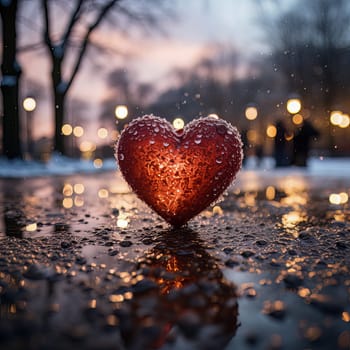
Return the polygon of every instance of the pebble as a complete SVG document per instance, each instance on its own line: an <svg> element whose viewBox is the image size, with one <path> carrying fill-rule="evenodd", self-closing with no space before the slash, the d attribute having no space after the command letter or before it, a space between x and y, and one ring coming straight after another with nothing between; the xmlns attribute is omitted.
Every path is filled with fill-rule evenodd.
<svg viewBox="0 0 350 350"><path fill-rule="evenodd" d="M241 255L245 258L248 258L254 255L255 253L254 251L250 250L246 250L242 252L241 251Z"/></svg>
<svg viewBox="0 0 350 350"><path fill-rule="evenodd" d="M67 249L71 247L72 246L71 242L66 241L62 241L61 243L61 247L64 249Z"/></svg>
<svg viewBox="0 0 350 350"><path fill-rule="evenodd" d="M240 264L238 260L233 259L229 259L225 261L225 265L228 267L232 268L239 265Z"/></svg>
<svg viewBox="0 0 350 350"><path fill-rule="evenodd" d="M109 257L110 256L116 256L119 252L119 251L115 249L108 252Z"/></svg>
<svg viewBox="0 0 350 350"><path fill-rule="evenodd" d="M129 247L133 244L132 242L128 240L123 240L125 241L122 241L118 244L122 247Z"/></svg>
<svg viewBox="0 0 350 350"><path fill-rule="evenodd" d="M305 231L301 231L299 234L298 238L304 241L309 241L313 239L313 238L309 233Z"/></svg>
<svg viewBox="0 0 350 350"><path fill-rule="evenodd" d="M338 241L337 243L336 241L336 246L338 249L342 249L343 250L348 248L348 247L347 243L346 243L342 241Z"/></svg>
<svg viewBox="0 0 350 350"><path fill-rule="evenodd" d="M85 257L81 256L77 256L75 260L76 264L81 265L83 265L87 263L87 261Z"/></svg>
<svg viewBox="0 0 350 350"><path fill-rule="evenodd" d="M283 280L287 288L294 289L302 285L303 281L303 279L295 274L287 274L284 278Z"/></svg>

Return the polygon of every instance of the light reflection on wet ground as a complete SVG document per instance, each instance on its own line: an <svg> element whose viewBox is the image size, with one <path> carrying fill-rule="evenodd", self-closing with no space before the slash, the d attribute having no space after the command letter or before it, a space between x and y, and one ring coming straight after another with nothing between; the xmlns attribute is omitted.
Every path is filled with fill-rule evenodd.
<svg viewBox="0 0 350 350"><path fill-rule="evenodd" d="M1 180L0 209L0 342L11 348L23 348L30 338L33 348L61 349L72 344L81 349L149 349L205 349L218 349L283 348L348 349L350 345L350 257L350 211L348 202L350 178L330 179L306 176L301 173L285 176L244 171L224 199L190 222L188 228L174 232L133 195L117 173L108 173L95 176L76 176L18 180Z"/></svg>

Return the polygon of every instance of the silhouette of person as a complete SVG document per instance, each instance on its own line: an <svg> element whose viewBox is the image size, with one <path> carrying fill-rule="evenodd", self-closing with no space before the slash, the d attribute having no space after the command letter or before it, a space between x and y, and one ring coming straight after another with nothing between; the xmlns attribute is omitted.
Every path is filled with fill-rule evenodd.
<svg viewBox="0 0 350 350"><path fill-rule="evenodd" d="M275 166L278 167L288 166L290 163L289 157L287 151L287 142L285 138L285 135L287 130L283 121L278 119L275 125L276 127L276 135L274 141L274 152Z"/></svg>
<svg viewBox="0 0 350 350"><path fill-rule="evenodd" d="M293 157L292 164L298 166L307 167L307 160L309 155L310 147L311 140L317 138L320 134L318 130L314 128L310 121L304 120L303 124L294 138L293 149Z"/></svg>

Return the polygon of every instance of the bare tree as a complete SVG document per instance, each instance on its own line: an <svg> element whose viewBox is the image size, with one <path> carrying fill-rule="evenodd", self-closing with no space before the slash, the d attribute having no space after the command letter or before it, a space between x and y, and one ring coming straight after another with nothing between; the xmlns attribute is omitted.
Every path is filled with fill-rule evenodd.
<svg viewBox="0 0 350 350"><path fill-rule="evenodd" d="M19 88L19 81L21 73L21 68L17 60L17 40L16 21L18 4L18 0L0 1L0 11L2 26L2 60L1 69L2 75L1 88L3 100L3 154L10 159L15 158L22 158L22 153L20 139L20 125L18 104Z"/></svg>
<svg viewBox="0 0 350 350"><path fill-rule="evenodd" d="M99 3L98 9L93 20L89 25L79 43L79 49L71 71L68 77L63 77L63 70L67 53L69 44L72 40L74 30L84 13L89 12L89 7L83 5L88 5L89 1L83 0L77 0L70 16L67 27L58 40L54 40L51 29L51 18L49 0L42 0L42 6L44 18L44 23L43 38L48 50L51 61L51 74L52 88L54 97L55 115L54 151L64 154L66 154L64 140L61 133L61 129L64 122L64 113L66 98L68 92L81 66L85 54L89 44L91 35L101 23L108 13L119 0L111 0L103 3Z"/></svg>
<svg viewBox="0 0 350 350"><path fill-rule="evenodd" d="M64 122L64 112L67 95L80 69L88 48L92 43L91 36L112 11L114 9L116 13L120 15L118 18L118 25L123 26L129 21L136 23L140 25L157 23L157 11L162 6L152 6L157 0L150 1L114 0L103 0L99 1L83 0L75 0L71 9L67 25L64 31L57 37L56 33L53 33L52 24L51 7L58 3L48 0L41 0L44 22L43 38L49 53L52 68L51 73L52 86L54 98L55 114L55 126L54 151L64 154L66 154L61 129ZM67 59L69 49L74 43L75 55L70 73L67 73L66 67L70 65ZM72 2L65 2L65 6L69 6ZM72 50L69 58L72 59ZM62 72L66 73L66 77ZM152 9L156 10L154 13Z"/></svg>

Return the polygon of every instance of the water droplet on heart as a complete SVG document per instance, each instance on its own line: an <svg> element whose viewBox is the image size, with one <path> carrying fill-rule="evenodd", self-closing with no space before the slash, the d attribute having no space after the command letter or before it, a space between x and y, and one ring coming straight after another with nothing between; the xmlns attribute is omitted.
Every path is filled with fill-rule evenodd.
<svg viewBox="0 0 350 350"><path fill-rule="evenodd" d="M223 161L223 159L221 158L217 158L216 161L217 164L221 164Z"/></svg>
<svg viewBox="0 0 350 350"><path fill-rule="evenodd" d="M150 140L149 142L151 145L155 144L155 141L154 140Z"/></svg>
<svg viewBox="0 0 350 350"><path fill-rule="evenodd" d="M226 133L226 126L224 125L218 125L217 127L216 125L216 129L218 133L218 134L223 135Z"/></svg>
<svg viewBox="0 0 350 350"><path fill-rule="evenodd" d="M124 156L121 152L119 155L119 160L122 160L120 161L124 160Z"/></svg>
<svg viewBox="0 0 350 350"><path fill-rule="evenodd" d="M232 135L234 133L230 130L227 130L227 134Z"/></svg>
<svg viewBox="0 0 350 350"><path fill-rule="evenodd" d="M155 127L154 130L157 134L158 133L160 129L157 127Z"/></svg>
<svg viewBox="0 0 350 350"><path fill-rule="evenodd" d="M197 145L201 143L201 139L195 139L194 141L196 145L197 143Z"/></svg>
<svg viewBox="0 0 350 350"><path fill-rule="evenodd" d="M162 144L166 147L170 146L169 145L169 143L165 142Z"/></svg>
<svg viewBox="0 0 350 350"><path fill-rule="evenodd" d="M133 134L135 137L138 133L138 131L136 129Z"/></svg>

